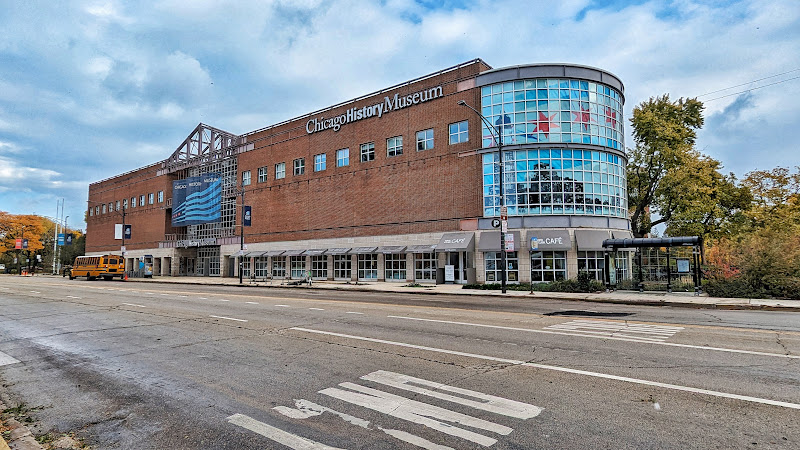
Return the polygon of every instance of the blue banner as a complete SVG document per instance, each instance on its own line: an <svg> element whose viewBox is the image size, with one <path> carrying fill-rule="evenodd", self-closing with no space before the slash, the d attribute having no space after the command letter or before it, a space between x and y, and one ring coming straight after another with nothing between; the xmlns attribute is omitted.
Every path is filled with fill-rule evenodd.
<svg viewBox="0 0 800 450"><path fill-rule="evenodd" d="M252 211L251 206L244 206L243 226L251 226L252 222L251 220L252 218Z"/></svg>
<svg viewBox="0 0 800 450"><path fill-rule="evenodd" d="M197 177L192 177L182 180L173 181L173 202L172 227L178 227L216 222L221 220L221 179L218 173L212 173Z"/></svg>
<svg viewBox="0 0 800 450"><path fill-rule="evenodd" d="M64 246L65 242L65 234L63 233L59 233L57 238L57 242L58 246Z"/></svg>

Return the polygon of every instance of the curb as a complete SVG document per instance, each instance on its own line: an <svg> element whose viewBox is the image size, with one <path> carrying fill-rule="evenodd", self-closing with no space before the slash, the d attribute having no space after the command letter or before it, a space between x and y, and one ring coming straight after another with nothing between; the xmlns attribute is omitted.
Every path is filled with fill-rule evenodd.
<svg viewBox="0 0 800 450"><path fill-rule="evenodd" d="M28 428L14 418L9 418L2 421L11 431L8 442L0 435L0 450L44 450ZM0 411L4 410L8 407L0 400Z"/></svg>

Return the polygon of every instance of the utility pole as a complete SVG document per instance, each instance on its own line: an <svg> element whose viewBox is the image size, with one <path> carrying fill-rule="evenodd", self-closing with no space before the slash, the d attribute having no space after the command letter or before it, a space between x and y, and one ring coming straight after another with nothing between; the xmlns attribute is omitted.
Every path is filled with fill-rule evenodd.
<svg viewBox="0 0 800 450"><path fill-rule="evenodd" d="M61 208L63 211L63 200L65 199L61 199L57 201L57 212L56 214L54 238L52 260L52 275L56 275L57 273L56 263L58 234L60 222L56 219L59 217L59 204L61 204Z"/></svg>
<svg viewBox="0 0 800 450"><path fill-rule="evenodd" d="M238 266L239 274L239 281L240 285L243 284L243 269L244 233L245 195L244 181L242 178L241 185L241 203L240 226L240 242L239 267Z"/></svg>

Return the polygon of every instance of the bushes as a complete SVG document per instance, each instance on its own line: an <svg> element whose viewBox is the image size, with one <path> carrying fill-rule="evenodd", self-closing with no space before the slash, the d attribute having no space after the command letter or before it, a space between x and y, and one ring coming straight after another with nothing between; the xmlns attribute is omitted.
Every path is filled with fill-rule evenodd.
<svg viewBox="0 0 800 450"><path fill-rule="evenodd" d="M605 289L604 285L601 282L591 279L587 273L580 273L577 279L572 279L541 283L533 283L533 286L529 283L507 284L507 290L525 291L550 292L587 293L601 291ZM491 284L478 284L464 285L463 289L496 290L500 290L502 285L495 283Z"/></svg>

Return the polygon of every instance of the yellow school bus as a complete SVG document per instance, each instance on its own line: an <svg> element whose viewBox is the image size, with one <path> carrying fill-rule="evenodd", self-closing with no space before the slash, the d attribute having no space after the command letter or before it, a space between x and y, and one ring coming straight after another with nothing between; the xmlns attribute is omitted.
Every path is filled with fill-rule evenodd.
<svg viewBox="0 0 800 450"><path fill-rule="evenodd" d="M105 280L110 280L116 276L122 280L124 277L124 257L116 255L103 255L101 256L80 256L76 258L70 273L70 280L83 276L87 277L87 280L93 280L101 276Z"/></svg>

